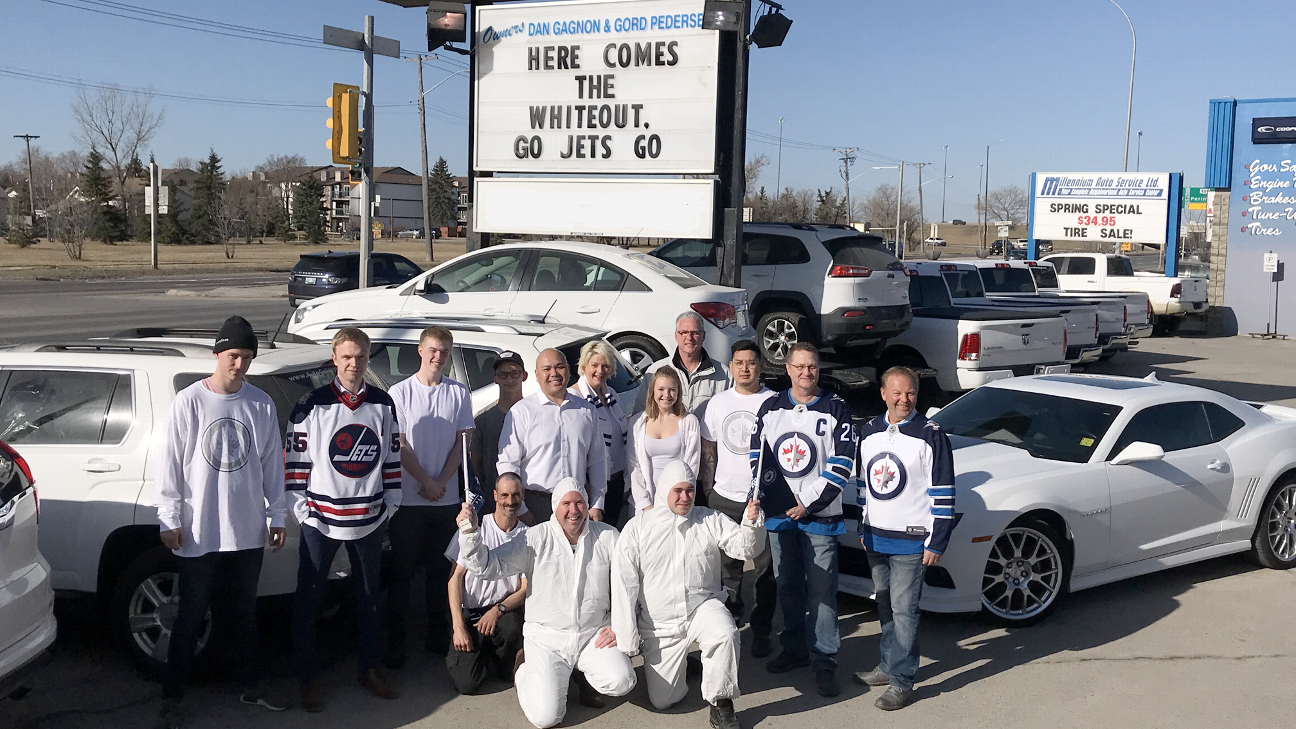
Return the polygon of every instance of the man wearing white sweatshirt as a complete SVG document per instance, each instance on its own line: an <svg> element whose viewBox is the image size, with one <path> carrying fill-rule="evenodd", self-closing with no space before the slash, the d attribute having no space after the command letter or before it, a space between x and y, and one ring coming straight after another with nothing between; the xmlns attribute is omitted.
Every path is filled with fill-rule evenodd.
<svg viewBox="0 0 1296 729"><path fill-rule="evenodd" d="M180 703L197 644L198 632L215 594L222 597L217 606L229 609L233 640L244 688L240 701L278 711L285 709L264 699L258 690L256 606L257 588L266 543L277 550L283 547L285 510L283 454L275 405L267 394L244 380L257 349L257 340L249 323L236 315L222 324L214 348L216 367L213 375L180 391L172 403L156 463L156 503L162 543L177 556L179 564L179 604L168 649L163 691L164 703L158 726L174 729L183 723Z"/></svg>

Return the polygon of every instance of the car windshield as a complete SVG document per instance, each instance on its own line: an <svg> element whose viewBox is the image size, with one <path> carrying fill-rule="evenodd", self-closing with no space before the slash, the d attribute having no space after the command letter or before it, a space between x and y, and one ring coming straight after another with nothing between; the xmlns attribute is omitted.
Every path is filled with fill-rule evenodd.
<svg viewBox="0 0 1296 729"><path fill-rule="evenodd" d="M982 281L986 292L991 293L1036 293L1035 283L1030 271L1026 268L1009 267L1003 268L980 268Z"/></svg>
<svg viewBox="0 0 1296 729"><path fill-rule="evenodd" d="M824 240L823 244L830 253L834 264L862 266L875 270L902 271L904 266L885 248L880 236L843 236Z"/></svg>
<svg viewBox="0 0 1296 729"><path fill-rule="evenodd" d="M323 273L344 276L350 273L354 275L358 269L358 257L337 257L311 256L301 256L299 261L294 267L293 272L306 272Z"/></svg>
<svg viewBox="0 0 1296 729"><path fill-rule="evenodd" d="M952 271L944 271L943 276L949 288L950 295L952 299L985 297L985 292L979 274L976 270L959 269Z"/></svg>
<svg viewBox="0 0 1296 729"><path fill-rule="evenodd" d="M1036 458L1077 463L1087 462L1122 409L1118 406L1007 388L981 387L961 397L931 418L951 435L970 437L1023 449Z"/></svg>
<svg viewBox="0 0 1296 729"><path fill-rule="evenodd" d="M656 272L682 288L692 288L698 286L707 285L706 281L683 269L667 261L640 253L627 253L623 256L628 260L638 263Z"/></svg>
<svg viewBox="0 0 1296 729"><path fill-rule="evenodd" d="M1031 270L1038 288L1045 289L1050 289L1059 288L1059 283L1057 278L1055 269L1050 266L1035 266Z"/></svg>

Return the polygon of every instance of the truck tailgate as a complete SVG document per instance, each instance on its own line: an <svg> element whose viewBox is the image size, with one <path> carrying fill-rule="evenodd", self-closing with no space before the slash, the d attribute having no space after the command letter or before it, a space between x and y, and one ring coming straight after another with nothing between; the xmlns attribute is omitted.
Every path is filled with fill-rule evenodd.
<svg viewBox="0 0 1296 729"><path fill-rule="evenodd" d="M976 332L980 333L981 347L979 361L960 361L958 366L976 369L1000 369L1023 365L1060 362L1065 359L1064 334L1064 320L1059 317L989 320L966 319L960 322L960 335Z"/></svg>
<svg viewBox="0 0 1296 729"><path fill-rule="evenodd" d="M1103 316L1099 311L1099 302L1087 301L1068 301L1036 296L1008 296L993 294L988 297L1002 306L1034 310L1051 315L1061 316L1065 320L1069 346L1097 344L1099 331L1095 331L1095 316L1099 319L1100 331L1107 332L1109 326L1101 326ZM1123 330L1123 311L1117 310L1115 330Z"/></svg>

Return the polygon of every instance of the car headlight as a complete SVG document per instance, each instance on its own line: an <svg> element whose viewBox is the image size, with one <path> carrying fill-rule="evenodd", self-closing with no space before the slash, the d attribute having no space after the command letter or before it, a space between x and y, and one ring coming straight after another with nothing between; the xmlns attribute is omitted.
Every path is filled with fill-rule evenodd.
<svg viewBox="0 0 1296 729"><path fill-rule="evenodd" d="M307 314L315 307L312 305L307 305L301 306L295 311L293 318L293 323L298 324L302 322Z"/></svg>

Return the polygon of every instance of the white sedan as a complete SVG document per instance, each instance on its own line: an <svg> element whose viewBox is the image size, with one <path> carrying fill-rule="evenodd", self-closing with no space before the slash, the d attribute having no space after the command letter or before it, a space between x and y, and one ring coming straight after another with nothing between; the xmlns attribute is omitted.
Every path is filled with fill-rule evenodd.
<svg viewBox="0 0 1296 729"><path fill-rule="evenodd" d="M673 350L675 317L691 309L706 321L704 346L710 355L727 362L733 342L752 337L745 290L712 285L666 261L612 246L568 241L549 241L501 245L465 254L400 285L331 294L297 308L288 332L314 338L331 323L349 320L402 317L487 316L540 318L545 321L579 325L609 332L608 339L641 371Z"/></svg>
<svg viewBox="0 0 1296 729"><path fill-rule="evenodd" d="M956 470L956 524L949 547L938 566L927 571L922 608L938 612L982 612L1000 624L1026 625L1045 617L1067 593L1221 555L1249 551L1261 565L1275 569L1296 568L1296 409L1252 405L1207 389L1173 383L1108 376L1067 374L1015 378L993 382L963 396L931 417L950 434ZM843 536L842 569L841 590L869 597L872 589L855 534Z"/></svg>

